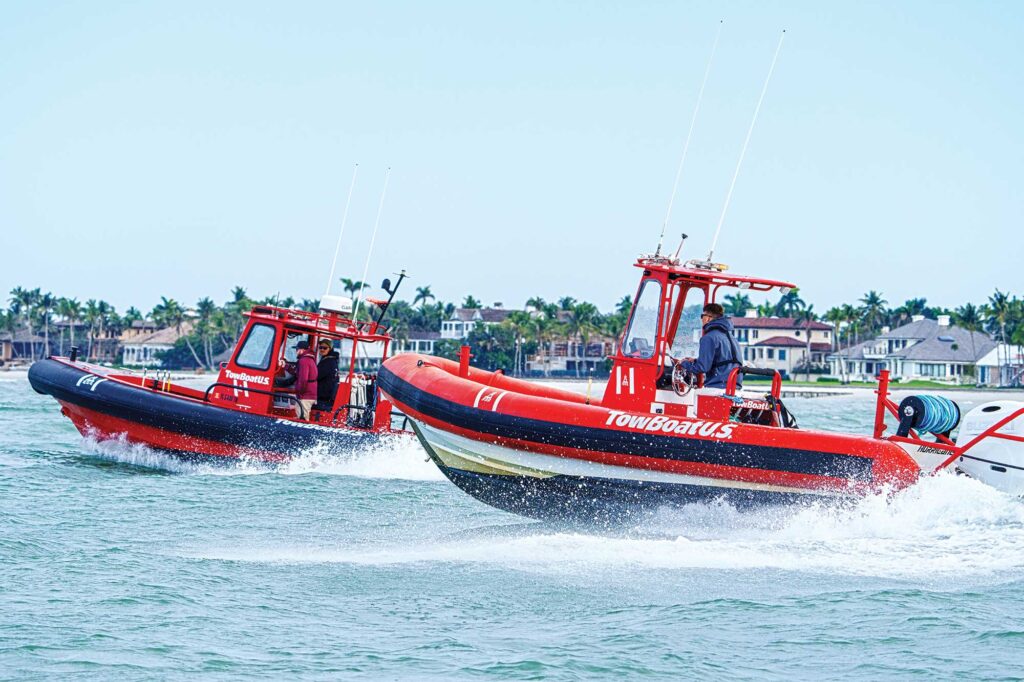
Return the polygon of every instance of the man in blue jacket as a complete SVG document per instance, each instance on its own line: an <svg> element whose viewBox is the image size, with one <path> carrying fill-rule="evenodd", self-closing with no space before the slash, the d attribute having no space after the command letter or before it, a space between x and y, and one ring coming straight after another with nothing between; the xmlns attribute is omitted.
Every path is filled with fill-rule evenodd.
<svg viewBox="0 0 1024 682"><path fill-rule="evenodd" d="M684 358L681 363L684 369L691 372L704 374L704 388L724 389L731 371L742 364L742 354L737 343L733 337L733 325L725 315L723 307L715 302L704 306L702 315L703 335L699 344L699 354L697 358ZM742 373L737 377L737 389L742 385Z"/></svg>

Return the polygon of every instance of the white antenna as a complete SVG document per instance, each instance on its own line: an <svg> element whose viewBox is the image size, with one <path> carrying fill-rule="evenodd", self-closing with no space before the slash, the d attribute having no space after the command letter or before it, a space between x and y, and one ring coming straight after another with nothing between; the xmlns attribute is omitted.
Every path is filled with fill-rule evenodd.
<svg viewBox="0 0 1024 682"><path fill-rule="evenodd" d="M333 260L324 296L329 295L336 269L336 264L340 250L340 246L346 223L354 187L358 170L358 162L355 165L342 220Z"/></svg>
<svg viewBox="0 0 1024 682"><path fill-rule="evenodd" d="M785 30L783 30L776 49L755 110L726 198L708 255L707 262L712 262L713 255L737 179L759 112L785 36Z"/></svg>
<svg viewBox="0 0 1024 682"><path fill-rule="evenodd" d="M368 270L372 254L381 216L391 168L387 167L385 174L385 180L381 195L370 244L363 275L360 281L361 285L358 298L356 302L352 317L353 322L357 324L357 319L358 311L362 301L364 292L366 285L366 279L368 275Z"/></svg>
<svg viewBox="0 0 1024 682"><path fill-rule="evenodd" d="M655 256L660 254L667 225L669 221L686 157L705 88L716 52L724 21L720 20L719 26L698 95L676 174L666 216L664 220Z"/></svg>

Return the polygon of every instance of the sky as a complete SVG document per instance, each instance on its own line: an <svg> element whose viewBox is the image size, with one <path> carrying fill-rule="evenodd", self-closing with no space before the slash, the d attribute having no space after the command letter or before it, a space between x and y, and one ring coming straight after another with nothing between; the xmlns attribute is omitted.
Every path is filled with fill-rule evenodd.
<svg viewBox="0 0 1024 682"><path fill-rule="evenodd" d="M636 288L635 256L655 250L677 166L719 23L722 30L668 227L668 248L688 233L683 258L706 255L774 50L784 28L785 39L743 162L715 255L734 272L796 282L818 312L878 289L893 307L914 296L945 307L983 301L997 288L1024 295L1024 48L1024 4L1017 2L563 2L465 3L45 2L0 3L0 293L19 286L148 310L164 295L189 304L206 295L223 302L237 284L257 298L279 294L313 298L325 291L354 166L359 165L336 277L362 278L387 168L391 169L367 279L374 284L404 268L409 274L402 298L427 285L443 301L475 298L519 308L529 298L572 296L607 309Z"/></svg>

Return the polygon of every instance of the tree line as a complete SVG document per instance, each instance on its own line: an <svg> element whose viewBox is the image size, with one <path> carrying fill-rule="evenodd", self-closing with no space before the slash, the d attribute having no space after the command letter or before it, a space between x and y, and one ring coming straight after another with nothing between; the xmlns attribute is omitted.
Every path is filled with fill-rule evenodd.
<svg viewBox="0 0 1024 682"><path fill-rule="evenodd" d="M96 359L101 340L115 338L138 321L149 320L160 328L175 327L181 338L163 358L166 367L214 367L214 357L232 346L244 327L244 313L259 304L316 311L320 299L273 296L261 299L250 298L244 288L237 285L223 304L204 296L191 307L164 296L147 314L132 306L120 314L108 301L60 297L37 289L17 287L10 292L7 310L0 310L0 328L12 333L23 330L43 338L44 353L61 352L77 344L87 359ZM1024 345L1024 299L997 290L982 304L967 303L952 309L928 305L926 298L912 298L893 308L879 291L870 290L853 303L835 306L820 314L803 300L797 288L784 293L777 301L754 304L745 292L726 295L721 301L728 315L742 316L752 309L760 316L790 317L802 321L825 321L837 328L832 340L837 348L851 346L878 335L885 326L896 328L919 315L932 319L948 314L954 324L970 331L983 331L997 341ZM602 312L595 304L566 295L553 302L536 296L527 300L523 310L512 311L501 324L477 326L467 340L474 350L474 362L482 367L524 373L527 358L542 348L552 351L555 344L564 343L575 351L577 368L591 358L586 351L594 342L617 338L625 326L632 302L629 296L622 297L611 311ZM403 341L415 332L439 331L444 321L452 318L457 308L483 308L482 303L472 295L465 296L460 305L439 300L428 285L416 288L411 300L394 300L385 320L395 338ZM342 288L356 300L367 288L367 283L341 277ZM454 358L462 341L442 341L435 345L438 354ZM370 313L367 306L360 306L360 317L367 319Z"/></svg>

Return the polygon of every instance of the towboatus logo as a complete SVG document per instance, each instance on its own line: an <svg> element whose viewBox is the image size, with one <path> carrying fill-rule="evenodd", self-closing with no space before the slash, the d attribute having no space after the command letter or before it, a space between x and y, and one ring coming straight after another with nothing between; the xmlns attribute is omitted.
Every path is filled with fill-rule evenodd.
<svg viewBox="0 0 1024 682"><path fill-rule="evenodd" d="M270 380L268 376L253 375L245 372L237 373L230 370L225 370L225 377L234 381L249 382L269 386Z"/></svg>
<svg viewBox="0 0 1024 682"><path fill-rule="evenodd" d="M630 414L617 410L609 410L609 415L606 421L606 425L639 430L649 432L659 432L667 434L695 436L723 439L730 439L735 425L730 423L710 422L702 420L679 419L663 415L646 416Z"/></svg>

